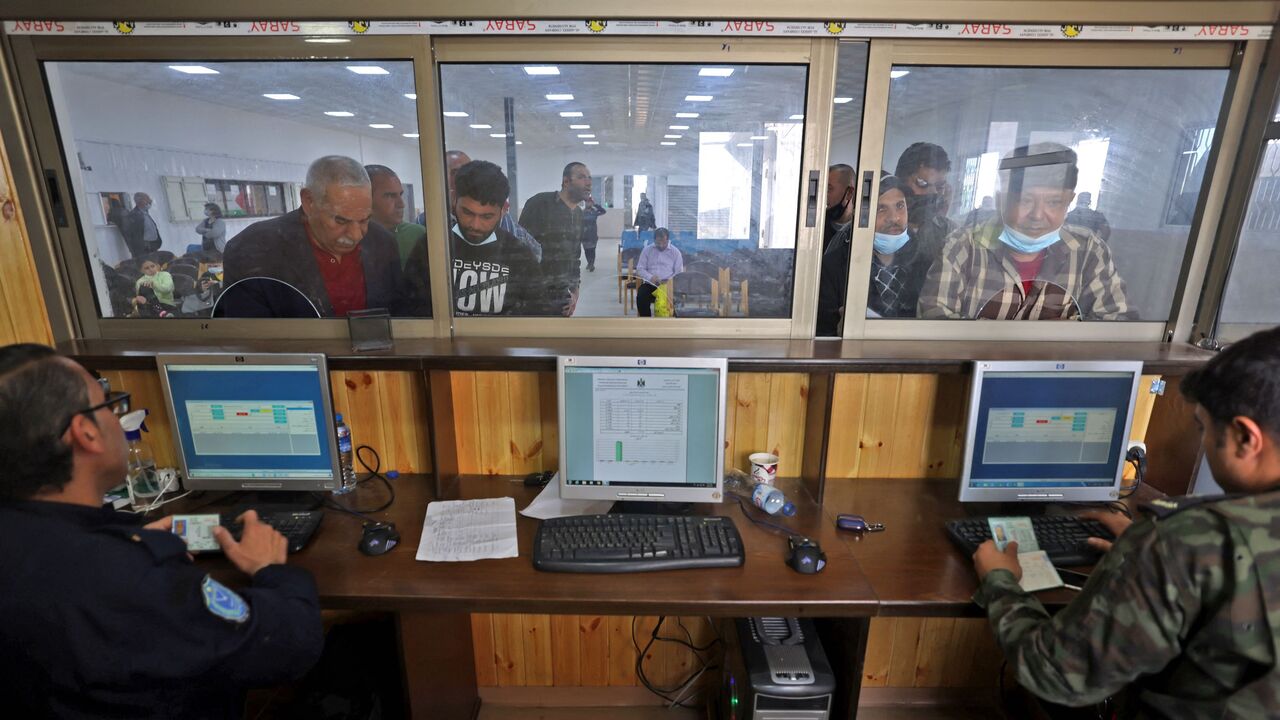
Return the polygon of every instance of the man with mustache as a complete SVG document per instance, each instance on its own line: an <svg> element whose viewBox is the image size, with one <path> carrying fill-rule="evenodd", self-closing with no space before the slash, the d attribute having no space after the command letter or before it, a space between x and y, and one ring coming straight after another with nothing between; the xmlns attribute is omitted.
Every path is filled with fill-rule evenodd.
<svg viewBox="0 0 1280 720"><path fill-rule="evenodd" d="M404 301L399 295L402 280L400 255L391 232L371 221L373 213L373 200L370 178L362 165L350 157L332 155L319 158L310 165L301 195L301 209L251 225L228 242L224 260L224 278L229 292L238 280L263 277L281 281L268 284L270 291L254 293L251 299L238 294L235 306L228 314L237 317L293 317L284 295L290 294L290 287L309 301L323 317L344 317L351 311L383 307L394 310Z"/></svg>

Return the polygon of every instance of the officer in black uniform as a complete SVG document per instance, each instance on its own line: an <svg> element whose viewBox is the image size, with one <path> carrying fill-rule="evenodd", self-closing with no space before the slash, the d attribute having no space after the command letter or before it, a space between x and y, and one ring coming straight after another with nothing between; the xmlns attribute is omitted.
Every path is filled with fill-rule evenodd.
<svg viewBox="0 0 1280 720"><path fill-rule="evenodd" d="M133 516L101 508L103 493L125 477L127 443L115 413L127 402L127 393L111 393L80 366L45 346L25 344L0 348L0 494L0 689L13 717L112 717L237 718L242 715L245 689L299 678L317 661L324 643L315 584L307 571L286 566L286 540L249 511L240 543L220 528L214 532L229 561L252 578L248 588L234 592L194 565L182 540L169 532L169 518L142 527Z"/></svg>

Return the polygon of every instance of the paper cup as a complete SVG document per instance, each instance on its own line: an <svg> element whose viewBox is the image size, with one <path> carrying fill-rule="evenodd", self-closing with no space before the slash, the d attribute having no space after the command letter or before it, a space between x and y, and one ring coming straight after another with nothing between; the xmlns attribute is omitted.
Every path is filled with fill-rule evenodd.
<svg viewBox="0 0 1280 720"><path fill-rule="evenodd" d="M755 482L773 485L776 478L779 459L776 455L760 452L762 453L754 453L749 456L752 468L751 473Z"/></svg>

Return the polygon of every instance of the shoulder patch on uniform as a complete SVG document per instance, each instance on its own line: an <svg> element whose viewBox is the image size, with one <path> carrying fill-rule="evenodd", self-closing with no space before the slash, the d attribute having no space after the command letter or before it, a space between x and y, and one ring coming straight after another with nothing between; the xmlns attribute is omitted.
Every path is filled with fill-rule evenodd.
<svg viewBox="0 0 1280 720"><path fill-rule="evenodd" d="M210 576L205 576L201 587L203 599L207 609L217 617L239 624L249 620L249 607L242 597Z"/></svg>
<svg viewBox="0 0 1280 720"><path fill-rule="evenodd" d="M1142 510L1152 515L1157 519L1163 519L1182 511L1204 505L1234 498L1234 495L1211 495L1209 496L1186 496L1158 498L1145 503L1141 506Z"/></svg>

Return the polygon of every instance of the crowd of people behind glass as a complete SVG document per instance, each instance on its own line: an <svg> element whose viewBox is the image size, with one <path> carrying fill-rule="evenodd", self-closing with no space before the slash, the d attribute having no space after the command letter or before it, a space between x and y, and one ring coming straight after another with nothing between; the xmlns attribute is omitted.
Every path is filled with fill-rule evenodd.
<svg viewBox="0 0 1280 720"><path fill-rule="evenodd" d="M1132 320L1139 316L1126 298L1124 281L1117 271L1107 242L1112 231L1105 217L1091 206L1091 193L1075 193L1079 175L1076 152L1061 144L1044 142L1017 147L1000 160L996 197L984 197L978 206L956 218L951 217L950 159L943 147L919 141L903 151L892 173L880 176L865 316L870 318ZM843 318L853 237L855 169L840 163L829 168L817 329L818 336L838 335Z"/></svg>

